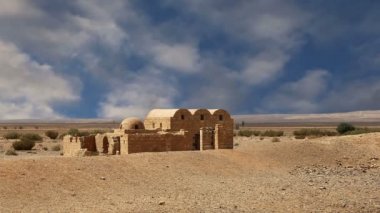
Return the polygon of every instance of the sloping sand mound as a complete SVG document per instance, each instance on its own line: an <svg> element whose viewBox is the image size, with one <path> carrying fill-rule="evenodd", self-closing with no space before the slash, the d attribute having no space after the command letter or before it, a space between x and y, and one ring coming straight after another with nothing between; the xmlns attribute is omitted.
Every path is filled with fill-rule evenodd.
<svg viewBox="0 0 380 213"><path fill-rule="evenodd" d="M198 152L142 153L125 156L72 158L64 157L50 157L31 159L14 159L0 160L0 212L16 211L33 212L153 212L282 212L327 211L380 212L380 134L373 133L365 135L297 140L285 137L280 138L280 142L273 143L269 138L262 140L255 138L235 138L236 149Z"/></svg>

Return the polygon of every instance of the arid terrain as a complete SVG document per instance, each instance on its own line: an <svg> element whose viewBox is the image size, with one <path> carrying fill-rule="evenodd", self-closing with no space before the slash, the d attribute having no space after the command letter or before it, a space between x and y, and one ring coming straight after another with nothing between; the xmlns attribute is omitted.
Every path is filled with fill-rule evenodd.
<svg viewBox="0 0 380 213"><path fill-rule="evenodd" d="M19 156L7 156L0 152L0 212L380 212L380 132L360 135L326 137L298 140L288 134L279 138L280 142L273 142L271 137L234 137L235 150L221 150L131 154L127 156L64 157L53 151L44 151L41 147L48 147L61 142L46 140L42 143L37 143L36 149L31 152L18 151ZM6 149L12 143L2 138L0 145L0 149Z"/></svg>

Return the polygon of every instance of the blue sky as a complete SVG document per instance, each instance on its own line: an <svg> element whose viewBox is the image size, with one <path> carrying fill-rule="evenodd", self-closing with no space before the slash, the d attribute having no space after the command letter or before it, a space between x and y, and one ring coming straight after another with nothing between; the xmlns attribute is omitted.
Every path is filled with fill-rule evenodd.
<svg viewBox="0 0 380 213"><path fill-rule="evenodd" d="M262 113L314 113L380 109L380 2L373 0L354 1L350 0L323 1L263 0L230 1L224 0L172 0L152 1L130 0L76 0L72 1L46 0L0 0L0 119L49 118L121 118L129 116L143 117L150 108L224 108L235 114Z"/></svg>

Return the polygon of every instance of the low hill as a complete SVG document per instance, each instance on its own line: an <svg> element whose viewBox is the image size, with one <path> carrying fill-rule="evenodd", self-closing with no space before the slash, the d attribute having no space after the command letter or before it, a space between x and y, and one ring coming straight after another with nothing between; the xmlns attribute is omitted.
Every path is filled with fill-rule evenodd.
<svg viewBox="0 0 380 213"><path fill-rule="evenodd" d="M380 123L380 109L375 111L362 111L339 113L335 113L313 114L261 114L253 115L255 114L247 115L234 115L235 122L240 123L243 121L246 123L307 123L338 123L342 122L363 123Z"/></svg>

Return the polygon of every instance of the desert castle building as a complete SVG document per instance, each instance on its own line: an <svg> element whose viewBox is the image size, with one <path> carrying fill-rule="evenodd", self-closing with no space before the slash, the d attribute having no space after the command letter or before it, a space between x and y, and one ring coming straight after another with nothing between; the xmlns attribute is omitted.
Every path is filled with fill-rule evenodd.
<svg viewBox="0 0 380 213"><path fill-rule="evenodd" d="M233 149L233 128L234 122L230 115L226 110L220 109L153 109L147 115L144 122L137 118L127 118L122 121L119 128L110 133L98 134L96 136L78 137L68 135L64 137L63 146L64 155L71 156L99 153L108 154L118 154L122 155L131 153L146 152L180 151L193 150L222 149Z"/></svg>

